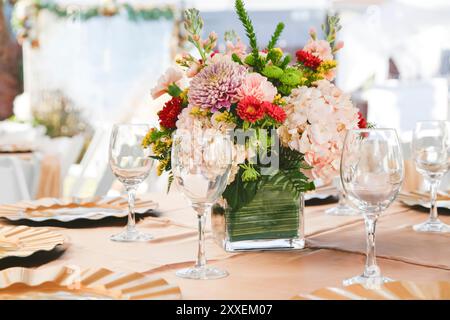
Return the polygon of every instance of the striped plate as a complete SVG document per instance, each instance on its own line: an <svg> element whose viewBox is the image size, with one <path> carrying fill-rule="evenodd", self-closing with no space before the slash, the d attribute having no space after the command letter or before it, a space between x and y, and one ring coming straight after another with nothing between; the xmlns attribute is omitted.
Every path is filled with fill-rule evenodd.
<svg viewBox="0 0 450 320"><path fill-rule="evenodd" d="M76 266L61 266L55 267L38 269L12 268L0 271L0 299L41 300L140 300L156 299L164 300L181 298L181 293L178 287L168 284L166 280L155 276L147 276L139 273L125 272L115 272L102 268L81 269Z"/></svg>
<svg viewBox="0 0 450 320"><path fill-rule="evenodd" d="M39 251L52 251L57 245L62 245L67 241L65 237L59 233L47 228L20 226L2 226L0 229L0 259L8 257L27 257Z"/></svg>
<svg viewBox="0 0 450 320"><path fill-rule="evenodd" d="M340 288L334 288L330 287L317 290L309 294L299 295L292 298L296 300L450 300L450 282L439 281L426 283L418 283L410 281L396 281L387 283L386 283L378 288L370 289L364 287L358 284Z"/></svg>

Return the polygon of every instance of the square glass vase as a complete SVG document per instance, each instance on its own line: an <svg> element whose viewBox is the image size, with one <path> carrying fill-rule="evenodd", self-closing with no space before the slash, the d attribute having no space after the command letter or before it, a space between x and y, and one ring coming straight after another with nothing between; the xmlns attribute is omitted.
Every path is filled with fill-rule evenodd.
<svg viewBox="0 0 450 320"><path fill-rule="evenodd" d="M228 252L245 251L274 250L296 250L305 248L304 227L304 198L302 193L297 197L293 197L291 193L272 184L267 183L260 188L255 196L250 203L238 210L234 210L221 202L214 204L211 215L211 223L215 241Z"/></svg>

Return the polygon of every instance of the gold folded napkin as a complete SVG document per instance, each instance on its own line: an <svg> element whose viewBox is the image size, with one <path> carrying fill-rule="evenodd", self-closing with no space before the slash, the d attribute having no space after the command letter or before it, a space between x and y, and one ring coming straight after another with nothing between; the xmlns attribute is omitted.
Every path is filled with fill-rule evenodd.
<svg viewBox="0 0 450 320"><path fill-rule="evenodd" d="M9 239L2 235L0 235L0 250L10 251L20 249L22 246L21 241L17 239Z"/></svg>

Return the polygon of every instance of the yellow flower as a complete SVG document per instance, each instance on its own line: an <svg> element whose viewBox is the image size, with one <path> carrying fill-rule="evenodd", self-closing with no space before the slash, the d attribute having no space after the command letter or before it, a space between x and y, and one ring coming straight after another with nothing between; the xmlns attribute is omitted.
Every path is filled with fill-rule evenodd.
<svg viewBox="0 0 450 320"><path fill-rule="evenodd" d="M151 142L151 136L155 129L156 128L153 128L149 130L146 135L143 139L141 143L141 146L144 148L146 148L150 146Z"/></svg>
<svg viewBox="0 0 450 320"><path fill-rule="evenodd" d="M188 96L188 89L186 89L181 92L179 97L184 101L182 102L187 102Z"/></svg>
<svg viewBox="0 0 450 320"><path fill-rule="evenodd" d="M283 54L283 52L281 48L278 47L273 49L278 55L282 56Z"/></svg>
<svg viewBox="0 0 450 320"><path fill-rule="evenodd" d="M318 68L317 71L322 74L325 73L330 70L336 68L337 64L337 61L335 60L326 60L322 62Z"/></svg>
<svg viewBox="0 0 450 320"><path fill-rule="evenodd" d="M222 112L218 112L216 116L215 115L215 120L218 122L225 122L230 123L234 122L234 118L232 114L230 112L226 111Z"/></svg>
<svg viewBox="0 0 450 320"><path fill-rule="evenodd" d="M190 112L191 115L196 116L207 116L209 112L209 109L203 109L197 106L193 106Z"/></svg>
<svg viewBox="0 0 450 320"><path fill-rule="evenodd" d="M273 102L274 104L278 105L282 105L282 106L286 104L286 102L284 98L279 94L277 94L274 99Z"/></svg>

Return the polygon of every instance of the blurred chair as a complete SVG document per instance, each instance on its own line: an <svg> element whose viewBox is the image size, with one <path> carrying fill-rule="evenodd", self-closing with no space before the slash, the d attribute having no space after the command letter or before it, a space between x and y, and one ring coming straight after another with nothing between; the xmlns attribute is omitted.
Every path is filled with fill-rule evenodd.
<svg viewBox="0 0 450 320"><path fill-rule="evenodd" d="M99 126L95 131L94 135L86 151L75 175L75 180L72 187L68 191L68 196L75 196L79 197L86 196L84 189L87 182L92 179L94 184L95 184L93 192L96 195L105 195L111 186L114 179L113 175L109 172L108 155L110 132L110 126Z"/></svg>
<svg viewBox="0 0 450 320"><path fill-rule="evenodd" d="M2 182L0 185L0 203L12 203L23 200L30 200L30 192L28 186L27 181L20 163L20 160L14 157L8 156L0 157L0 175Z"/></svg>
<svg viewBox="0 0 450 320"><path fill-rule="evenodd" d="M79 157L83 147L84 143L84 135L77 135L73 137L60 137L49 139L40 145L40 152L43 154L42 157L45 157L45 155L52 156L58 156L60 164L59 162L60 171L59 178L60 190L59 194L63 194L63 183L65 178L68 174L70 168L72 164L76 163Z"/></svg>

